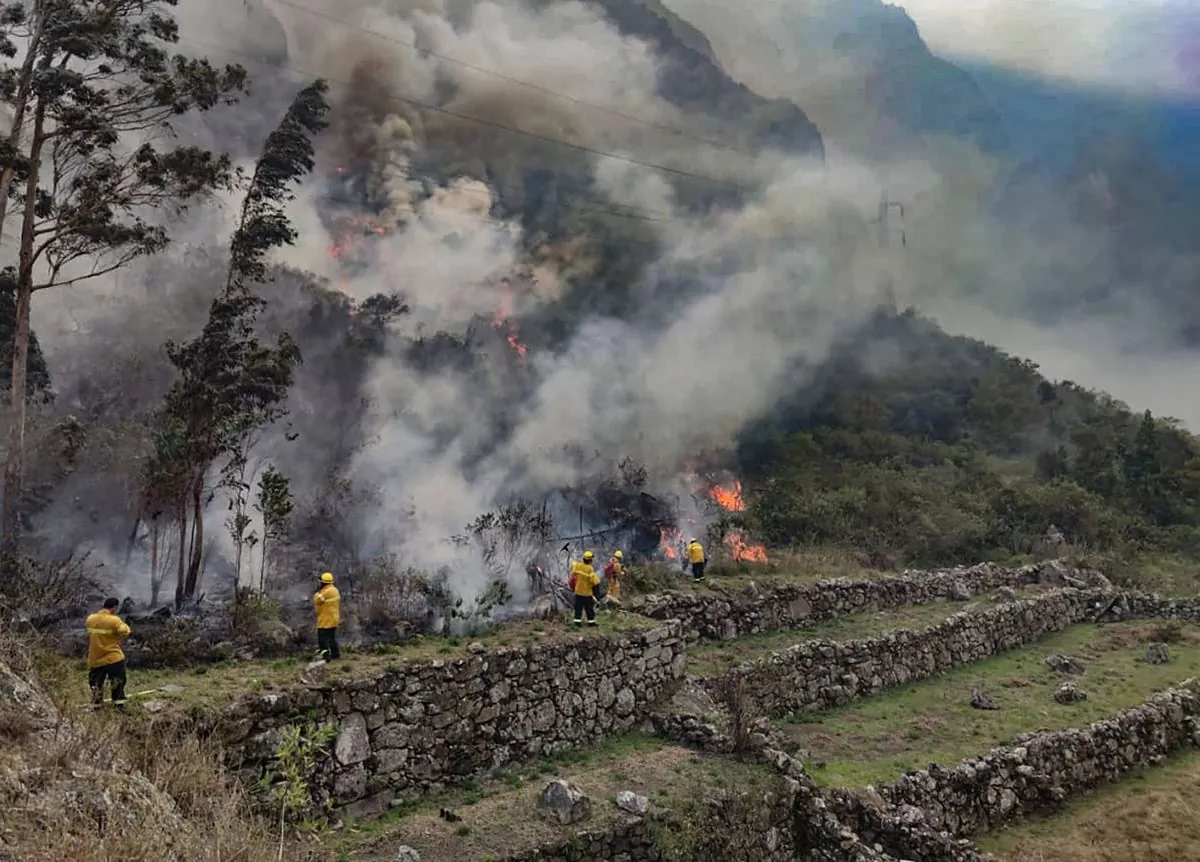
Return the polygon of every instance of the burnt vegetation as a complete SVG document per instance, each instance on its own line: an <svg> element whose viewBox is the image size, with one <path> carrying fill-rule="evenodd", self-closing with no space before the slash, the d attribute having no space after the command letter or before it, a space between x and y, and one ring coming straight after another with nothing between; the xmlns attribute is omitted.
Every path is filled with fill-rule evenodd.
<svg viewBox="0 0 1200 862"><path fill-rule="evenodd" d="M381 358L399 358L419 385L453 374L487 392L469 432L434 418L421 427L432 459L456 450L468 480L507 445L539 395L528 349L550 356L569 349L588 315L651 326L668 319L696 273L659 274L652 303L642 293L661 240L646 222L589 205L596 181L586 156L527 141L478 153L459 124L413 123L408 178L422 201L458 176L484 181L494 193L490 215L519 221L523 260L546 263L570 243L592 266L563 276L560 292L508 320L482 315L454 331L427 325L403 283L357 301L308 271L269 262L269 253L299 239L284 210L297 184L315 172L327 225L346 224L336 256L348 274L376 259L375 240L404 227L387 221L390 201L378 182L379 141L360 132L395 111L364 84L362 100L328 108L320 82L299 91L246 176L225 157L193 148L140 150L126 163L114 148L129 124L164 146L170 122L232 102L246 91L246 71L170 55L158 46L178 40L166 3L117 3L89 41L74 38L85 4L48 2L6 5L4 52L21 62L6 70L1 94L28 135L12 137L0 164L9 233L26 214L35 223L18 238L23 255L53 257L47 282L25 258L0 275L0 365L11 400L4 529L14 588L5 600L31 619L70 619L112 582L176 612L219 598L274 597L238 608L236 629L270 631L280 651L296 644L269 620L303 604L301 586L314 571L336 570L367 634L385 640L450 623L483 624L521 592L522 603L555 590L571 552L623 548L635 566L659 562L691 526L680 515L699 506L672 481L685 469L586 451L555 453L578 477L567 486L547 487L527 480L519 462L487 511L436 538L476 559L485 575L476 594L463 595L452 564L417 571L363 526L386 508L389 531L411 530L422 502L387 500L375 475L353 468L359 454L380 443L377 399L367 382ZM796 379L803 381L719 451L696 453L686 472L711 479L741 477L746 503L696 524L717 558L730 530L776 550L836 546L879 568L999 560L1068 551L1128 576L1200 556L1198 442L1172 419L1144 415L1074 383L1048 381L1033 364L941 330L934 322L910 313L877 313ZM173 283L178 308L164 302L154 351L102 329L103 355L70 360L57 391L28 318L34 292L75 283L68 264L88 257L119 270L141 256L148 281ZM605 13L623 30L644 32L670 59L658 88L684 108L719 90L720 117L754 115L739 146L789 139L802 151L820 151L820 138L794 106L764 102L722 76L700 34L639 6L605 2ZM234 234L220 247L193 249L158 263L169 235L138 215L148 208L173 213L214 190L237 190L243 202ZM100 57L113 64L100 78L34 75L36 68L67 68ZM44 189L31 179L41 158L58 158L65 172ZM690 92L679 70L699 65L722 81ZM672 178L684 206L711 206L682 178ZM320 164L323 145L345 157L336 167ZM115 85L136 71L144 86ZM562 410L608 409L581 403Z"/></svg>

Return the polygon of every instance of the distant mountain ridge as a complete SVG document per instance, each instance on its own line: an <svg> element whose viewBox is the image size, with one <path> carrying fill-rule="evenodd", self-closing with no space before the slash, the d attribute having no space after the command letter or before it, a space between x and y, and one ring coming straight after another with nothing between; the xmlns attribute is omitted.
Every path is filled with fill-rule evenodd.
<svg viewBox="0 0 1200 862"><path fill-rule="evenodd" d="M622 34L644 40L655 46L660 60L659 93L666 100L684 110L744 129L742 146L763 147L823 156L824 144L819 129L799 106L789 100L766 98L734 79L718 61L706 36L697 28L657 0L588 0L592 5L602 10Z"/></svg>

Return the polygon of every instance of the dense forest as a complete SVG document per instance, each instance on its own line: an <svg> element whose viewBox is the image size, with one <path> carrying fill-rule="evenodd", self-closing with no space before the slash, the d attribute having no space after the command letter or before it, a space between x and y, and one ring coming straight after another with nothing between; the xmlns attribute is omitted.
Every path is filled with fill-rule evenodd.
<svg viewBox="0 0 1200 862"><path fill-rule="evenodd" d="M944 333L934 322L912 313L878 316L842 345L841 353L819 370L817 381L747 430L738 446L738 462L757 490L746 520L773 544L830 544L863 551L877 564L945 564L1062 551L1045 536L1052 527L1072 552L1121 574L1137 574L1149 560L1195 558L1200 549L1200 478L1197 440L1174 420L1134 411L1104 394L1071 382L1046 380L1035 365L977 341Z"/></svg>

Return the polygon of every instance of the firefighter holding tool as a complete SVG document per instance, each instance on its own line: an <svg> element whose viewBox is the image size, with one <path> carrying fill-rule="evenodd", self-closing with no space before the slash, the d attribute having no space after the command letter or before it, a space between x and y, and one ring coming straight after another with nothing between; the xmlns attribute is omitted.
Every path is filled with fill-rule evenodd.
<svg viewBox="0 0 1200 862"><path fill-rule="evenodd" d="M593 564L594 556L593 551L585 551L581 561L572 561L568 586L574 591L574 622L576 626L582 625L585 614L589 626L596 626L596 609L595 588L600 584L600 576L596 574Z"/></svg>

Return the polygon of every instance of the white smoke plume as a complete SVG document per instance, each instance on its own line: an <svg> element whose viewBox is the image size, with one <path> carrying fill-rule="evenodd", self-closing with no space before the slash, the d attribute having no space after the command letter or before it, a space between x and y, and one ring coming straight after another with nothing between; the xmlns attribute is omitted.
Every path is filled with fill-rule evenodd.
<svg viewBox="0 0 1200 862"><path fill-rule="evenodd" d="M185 0L180 9L186 49L245 64L266 82L236 114L251 126L229 139L238 122L210 123L206 132L244 157L259 147L252 130L267 128L287 103L280 63L296 78L324 76L332 82L333 125L321 141L319 171L291 208L301 239L279 262L326 278L353 300L399 291L413 307L395 334L469 333L507 300L498 280L512 277L515 321L587 279L597 262L585 238L548 241L524 235L519 218L494 215L528 166L561 171L581 153L547 138L617 155L588 157L600 199L579 205L613 209L607 218L659 243L658 259L627 290L642 312L622 321L586 307L575 310L574 333L563 350L531 349L519 362L499 337L487 370L423 372L396 343L372 366L363 392L369 444L349 456L348 479L374 495L352 513L355 538L362 555L391 553L415 568L453 567L455 588L469 597L485 585L489 573L446 539L511 493L571 486L627 456L646 464L657 481L670 482L690 455L727 445L742 426L787 392L875 302L884 276L897 277L906 300L952 314L955 325L974 334L991 328L963 297L975 290L1005 312L1029 302L1038 282L1062 257L1092 254L1097 237L1080 225L1052 248L1027 231L1002 232L981 206L1000 168L962 144L867 165L831 146L826 165L775 153L739 154L660 127L701 128L659 97L653 48L621 34L592 6L571 1L532 8L514 0L378 0L268 0L213 17L206 2ZM66 304L36 303L36 323L61 386L96 372L82 339L114 339L126 356L151 354L165 337L184 337L202 321L209 295L178 266L164 262ZM294 443L267 440L258 456L278 463L303 497L317 490L344 439L339 420L326 411L342 395L320 387L304 371L290 404L302 437ZM703 217L681 205L671 174L636 163L651 162L755 188L741 208ZM871 219L883 192L910 200L908 251L881 251ZM230 207L198 214L175 234L200 257L228 235ZM761 57L738 8L714 4L695 22ZM381 230L356 268L331 255L351 229ZM330 182L342 171L364 179L358 203L329 199ZM420 177L420 165L434 153L459 176L432 190ZM752 83L805 104L779 71L767 64ZM146 371L137 379L144 392L162 392L162 373ZM497 416L505 416L508 432L492 441ZM686 15L706 0L676 0ZM514 372L528 394L514 403ZM632 122L597 106L608 106L647 122ZM444 58L457 58L495 73L480 72ZM154 302L163 292L181 302Z"/></svg>

